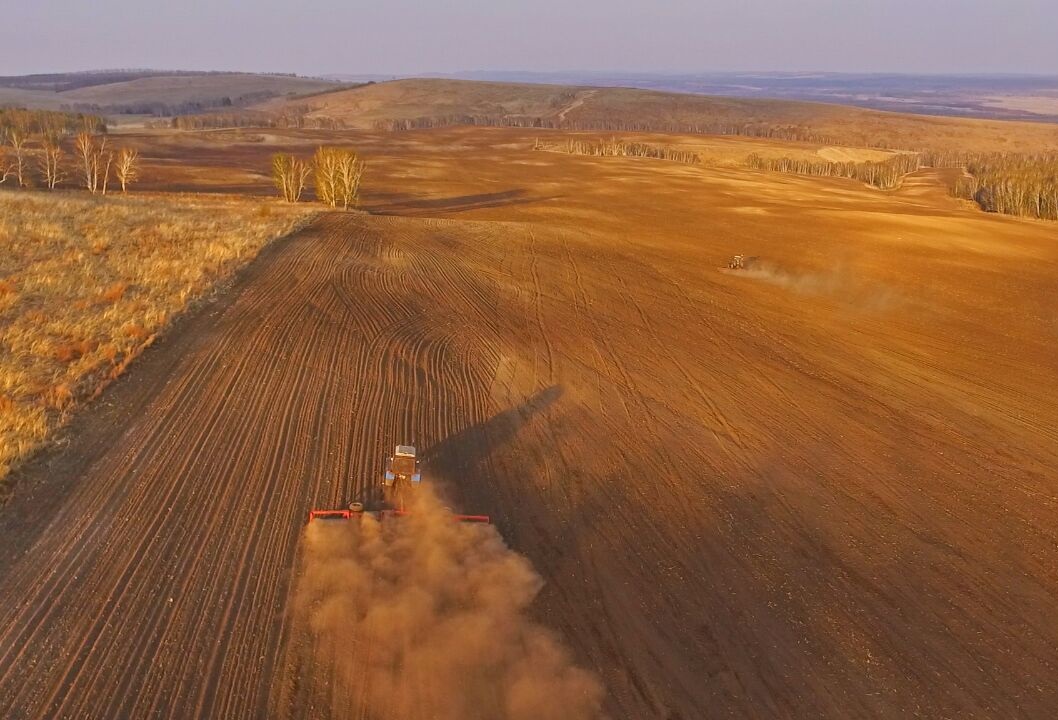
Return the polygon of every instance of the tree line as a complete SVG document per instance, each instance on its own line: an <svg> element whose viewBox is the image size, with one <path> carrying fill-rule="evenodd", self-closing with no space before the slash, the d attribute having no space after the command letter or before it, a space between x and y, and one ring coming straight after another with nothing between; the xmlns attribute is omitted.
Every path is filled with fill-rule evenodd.
<svg viewBox="0 0 1058 720"><path fill-rule="evenodd" d="M967 156L963 165L967 174L958 180L952 190L953 194L964 199L973 200L985 211L1049 220L1058 220L1058 154L981 154Z"/></svg>
<svg viewBox="0 0 1058 720"><path fill-rule="evenodd" d="M308 188L308 183L312 178L317 199L333 208L342 207L345 211L358 204L360 183L366 166L353 149L331 147L319 147L311 159L302 159L291 154L281 153L272 156L272 176L275 187L281 198L288 202L299 202Z"/></svg>
<svg viewBox="0 0 1058 720"><path fill-rule="evenodd" d="M217 129L230 128L280 128L337 130L345 128L345 122L339 119L323 116L308 117L308 111L295 108L276 113L250 110L178 116L162 120L147 122L148 127L163 129L168 128L183 130Z"/></svg>
<svg viewBox="0 0 1058 720"><path fill-rule="evenodd" d="M922 165L921 155L914 153L902 153L882 161L852 162L835 162L788 158L764 158L755 153L749 156L746 161L747 165L754 169L821 177L837 177L854 179L880 189L891 189L897 187L904 176L919 169Z"/></svg>
<svg viewBox="0 0 1058 720"><path fill-rule="evenodd" d="M806 126L760 122L726 122L718 120L686 123L646 120L641 121L625 120L572 120L547 117L520 115L476 115L459 114L443 116L424 116L413 118L379 120L373 124L373 129L392 132L460 126L506 127L529 128L590 132L656 132L678 134L711 135L728 135L810 142L821 144L834 144L830 137L819 133Z"/></svg>
<svg viewBox="0 0 1058 720"><path fill-rule="evenodd" d="M180 102L150 101L139 101L101 104L95 103L71 103L60 106L64 111L108 115L148 115L156 117L169 117L209 112L221 108L240 108L249 106L278 96L277 92L270 90L261 90L233 97L229 95L191 99Z"/></svg>
<svg viewBox="0 0 1058 720"><path fill-rule="evenodd" d="M700 156L692 151L612 138L608 140L586 140L570 138L565 142L556 144L543 144L538 138L534 143L534 150L565 152L572 155L582 155L606 157L641 157L666 160L689 164L697 164L701 162Z"/></svg>
<svg viewBox="0 0 1058 720"><path fill-rule="evenodd" d="M48 111L0 110L0 184L29 189L37 182L51 191L72 177L77 184L94 193L107 194L112 174L124 193L139 176L139 153L130 147L112 148L105 133L107 127L100 117L89 115L74 115Z"/></svg>

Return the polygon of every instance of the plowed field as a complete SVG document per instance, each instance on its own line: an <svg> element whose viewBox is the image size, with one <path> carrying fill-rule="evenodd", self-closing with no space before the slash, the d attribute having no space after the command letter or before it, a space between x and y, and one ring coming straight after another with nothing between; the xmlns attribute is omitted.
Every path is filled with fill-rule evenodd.
<svg viewBox="0 0 1058 720"><path fill-rule="evenodd" d="M373 209L417 217L334 214L267 250L220 303L183 323L78 425L72 444L30 468L0 524L0 717L337 717L316 666L289 657L296 630L289 612L306 510L373 496L385 455L398 441L421 447L430 478L460 511L491 513L502 535L547 581L532 610L605 685L611 717L1051 718L1058 707L1058 358L1058 232L1053 225L986 216L948 200L927 172L887 195L842 182L503 151L514 166L497 167L494 148L462 150L474 179L427 199L384 198L399 187L394 160L379 159ZM736 251L761 256L762 266L740 274L718 269ZM446 157L425 152L403 156L409 167L444 166Z"/></svg>

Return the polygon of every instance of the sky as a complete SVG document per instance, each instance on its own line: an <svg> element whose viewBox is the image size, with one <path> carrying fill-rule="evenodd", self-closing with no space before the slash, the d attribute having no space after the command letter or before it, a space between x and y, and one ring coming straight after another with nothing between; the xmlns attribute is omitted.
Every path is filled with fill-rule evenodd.
<svg viewBox="0 0 1058 720"><path fill-rule="evenodd" d="M506 70L557 71L695 72L748 70L940 73L1019 73L1058 74L1058 0L373 0L181 0L173 3L150 0L0 0L0 75L79 70L129 68L295 72L301 74L408 74Z"/></svg>

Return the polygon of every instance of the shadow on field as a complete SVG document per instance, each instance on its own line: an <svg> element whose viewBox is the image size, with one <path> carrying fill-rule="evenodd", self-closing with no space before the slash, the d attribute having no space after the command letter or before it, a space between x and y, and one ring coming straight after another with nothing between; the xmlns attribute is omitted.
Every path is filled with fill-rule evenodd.
<svg viewBox="0 0 1058 720"><path fill-rule="evenodd" d="M536 415L544 411L564 395L562 385L553 385L537 392L519 404L497 414L486 420L471 426L447 438L430 451L429 464L446 477L456 478L466 471L472 471L496 450L508 443L520 429Z"/></svg>
<svg viewBox="0 0 1058 720"><path fill-rule="evenodd" d="M526 204L549 200L555 197L529 196L524 188L499 192L457 196L443 198L421 197L399 194L393 194L388 197L380 196L381 202L364 204L361 208L374 214L387 215L396 215L423 214L433 212L448 212L453 213Z"/></svg>

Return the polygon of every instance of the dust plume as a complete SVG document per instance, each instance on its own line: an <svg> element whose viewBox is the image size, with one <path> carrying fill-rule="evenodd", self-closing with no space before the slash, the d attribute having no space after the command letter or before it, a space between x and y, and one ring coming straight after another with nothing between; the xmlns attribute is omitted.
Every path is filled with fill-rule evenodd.
<svg viewBox="0 0 1058 720"><path fill-rule="evenodd" d="M412 516L380 522L368 516L361 522L315 522L307 526L302 569L295 606L300 621L307 624L317 663L332 675L332 692L345 698L339 705L349 708L348 717L516 720L583 720L600 717L603 688L592 674L574 666L567 651L552 633L528 619L527 607L543 584L527 560L507 547L493 526L456 522L430 491L419 491Z"/></svg>
<svg viewBox="0 0 1058 720"><path fill-rule="evenodd" d="M841 264L824 273L809 273L786 270L773 263L760 261L743 270L734 271L740 276L772 284L796 293L806 295L829 296L859 308L869 310L886 310L901 302L900 296L892 289L878 284L865 282L857 278Z"/></svg>

